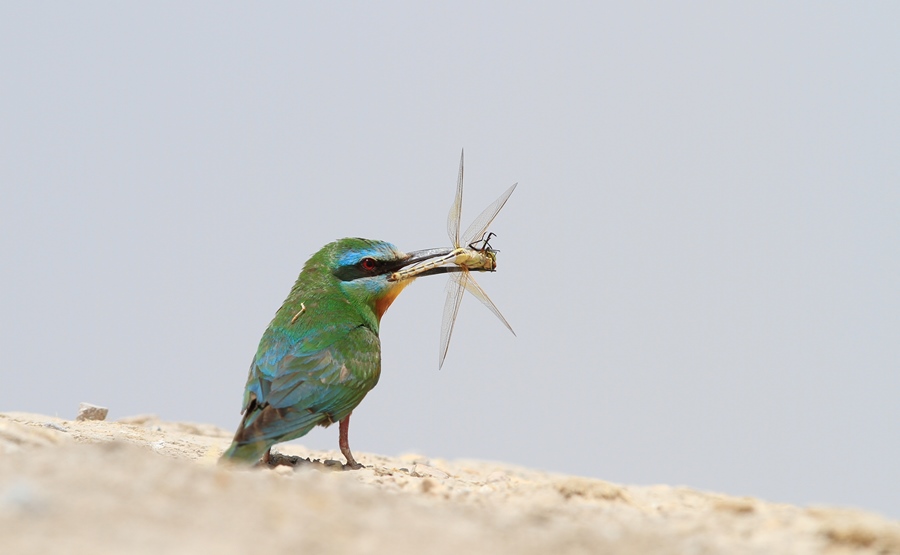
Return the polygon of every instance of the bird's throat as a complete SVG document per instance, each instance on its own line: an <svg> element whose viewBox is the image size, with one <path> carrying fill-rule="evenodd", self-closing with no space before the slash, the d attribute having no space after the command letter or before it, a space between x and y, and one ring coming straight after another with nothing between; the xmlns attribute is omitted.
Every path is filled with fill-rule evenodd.
<svg viewBox="0 0 900 555"><path fill-rule="evenodd" d="M382 316L400 293L413 279L397 281L387 292L385 295L377 299L375 303L375 308L374 312L379 322L379 324Z"/></svg>

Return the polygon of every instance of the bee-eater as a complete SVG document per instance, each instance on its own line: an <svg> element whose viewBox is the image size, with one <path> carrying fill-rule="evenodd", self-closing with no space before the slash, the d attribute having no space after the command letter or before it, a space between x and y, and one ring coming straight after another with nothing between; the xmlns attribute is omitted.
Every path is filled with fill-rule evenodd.
<svg viewBox="0 0 900 555"><path fill-rule="evenodd" d="M406 254L387 242L357 238L345 238L326 245L307 261L291 291L264 333L250 368L243 399L242 419L231 445L221 459L255 464L274 444L303 436L315 426L326 426L339 421L339 446L350 468L360 468L349 448L348 434L350 414L379 380L381 365L379 331L381 317L404 287L419 276L458 271L453 265L428 269L398 278L395 272L430 259L447 255L451 249L433 249Z"/></svg>

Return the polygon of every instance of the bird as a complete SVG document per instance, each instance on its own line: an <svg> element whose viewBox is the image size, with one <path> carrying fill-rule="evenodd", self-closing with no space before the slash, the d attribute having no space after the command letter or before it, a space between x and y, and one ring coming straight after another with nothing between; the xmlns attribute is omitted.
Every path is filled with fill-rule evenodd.
<svg viewBox="0 0 900 555"><path fill-rule="evenodd" d="M242 418L231 444L219 460L224 463L253 464L268 461L274 444L301 437L315 427L339 423L339 447L350 469L362 468L352 455L348 439L350 415L378 382L381 370L380 325L382 316L403 289L418 277L460 270L454 266L433 267L422 263L448 254L452 249L440 248L404 253L388 242L358 238L344 238L325 245L306 262L290 292L263 334L249 371L243 397ZM406 269L402 277L395 272Z"/></svg>

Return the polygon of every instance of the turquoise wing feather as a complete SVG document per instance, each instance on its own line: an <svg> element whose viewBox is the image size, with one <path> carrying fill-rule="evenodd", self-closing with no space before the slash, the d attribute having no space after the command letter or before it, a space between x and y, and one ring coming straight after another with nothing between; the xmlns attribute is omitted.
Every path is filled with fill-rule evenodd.
<svg viewBox="0 0 900 555"><path fill-rule="evenodd" d="M380 346L378 337L371 329L363 325L345 328L338 326L323 330L307 329L301 340L287 330L271 327L267 330L251 369L244 398L244 419L232 445L225 457L255 461L273 444L303 436L315 425L327 425L345 418L377 383L380 373Z"/></svg>

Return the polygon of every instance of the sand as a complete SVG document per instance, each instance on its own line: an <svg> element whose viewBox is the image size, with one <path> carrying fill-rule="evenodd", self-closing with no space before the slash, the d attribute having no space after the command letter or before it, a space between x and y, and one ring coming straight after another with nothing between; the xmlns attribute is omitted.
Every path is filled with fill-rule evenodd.
<svg viewBox="0 0 900 555"><path fill-rule="evenodd" d="M0 413L0 554L268 553L279 551L302 554L453 554L660 553L796 554L817 553L900 554L900 522L858 510L820 507L807 508L667 486L625 486L592 479L547 473L499 463L431 459L420 454L389 457L354 452L366 469L344 472L334 463L250 469L222 468L215 461L229 443L232 432L211 425L165 422L151 415L113 421L71 421L36 414ZM280 446L280 452L325 461L340 459L337 452L311 452L298 445Z"/></svg>

